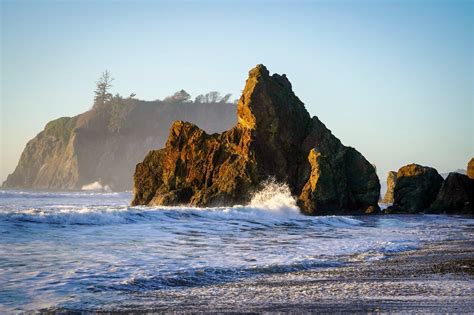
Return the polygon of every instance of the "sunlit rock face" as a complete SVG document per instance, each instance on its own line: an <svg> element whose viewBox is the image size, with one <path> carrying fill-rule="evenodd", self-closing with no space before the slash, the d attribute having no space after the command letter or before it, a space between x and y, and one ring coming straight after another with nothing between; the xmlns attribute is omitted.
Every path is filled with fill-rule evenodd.
<svg viewBox="0 0 474 315"><path fill-rule="evenodd" d="M470 179L474 179L474 158L470 158L472 159L468 162L467 171L467 175Z"/></svg>
<svg viewBox="0 0 474 315"><path fill-rule="evenodd" d="M97 182L115 191L131 190L133 186L133 175L135 167L151 149L163 146L167 139L169 128L176 119L188 119L197 123L210 132L220 132L235 125L235 105L224 103L170 103L159 101L148 102L135 99L125 99L119 98L74 117L65 117L49 122L44 129L26 145L15 171L9 175L3 186L10 188L57 189L69 189L78 190L91 183Z"/></svg>
<svg viewBox="0 0 474 315"><path fill-rule="evenodd" d="M397 213L416 213L423 212L434 202L443 182L443 179L434 168L423 166L416 164L410 164L398 169L396 183L394 190L394 201L392 206L388 208L388 212Z"/></svg>
<svg viewBox="0 0 474 315"><path fill-rule="evenodd" d="M393 171L389 171L387 177L387 190L382 201L382 203L388 204L392 204L394 201L394 196L393 198L394 193L394 189L396 184L397 176L397 172Z"/></svg>
<svg viewBox="0 0 474 315"><path fill-rule="evenodd" d="M231 129L220 134L208 134L195 125L184 121L177 121L172 125L167 143L163 149L152 151L137 165L134 177L134 196L131 205L166 205L189 204L200 206L241 204L248 202L252 194L269 178L288 185L303 213L314 215L374 212L378 210L377 202L379 198L380 186L374 167L355 149L343 145L317 117L311 118L303 104L293 92L291 84L285 75L270 74L264 65L257 65L250 73L237 107L237 124Z"/></svg>

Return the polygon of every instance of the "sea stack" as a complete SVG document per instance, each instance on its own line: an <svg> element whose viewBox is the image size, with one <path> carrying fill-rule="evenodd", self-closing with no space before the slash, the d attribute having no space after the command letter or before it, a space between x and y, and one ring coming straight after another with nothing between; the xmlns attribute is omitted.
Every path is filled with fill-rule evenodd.
<svg viewBox="0 0 474 315"><path fill-rule="evenodd" d="M253 192L260 189L265 180L272 179L288 185L303 213L313 215L376 212L380 191L380 185L374 167L354 148L344 146L317 117L311 118L303 104L293 92L291 84L286 75L270 74L264 65L257 65L250 73L237 107L237 124L231 129L220 134L208 134L195 125L187 122L177 121L172 125L165 148L151 152L137 165L134 177L134 193L132 205L170 205L187 204L202 206L243 204L249 201Z"/></svg>
<svg viewBox="0 0 474 315"><path fill-rule="evenodd" d="M411 164L404 166L398 170L396 184L394 190L394 201L392 206L387 209L387 213L415 213L424 212L433 202L435 200L443 182L443 179L434 168L423 166L416 164Z"/></svg>
<svg viewBox="0 0 474 315"><path fill-rule="evenodd" d="M394 191L396 183L397 177L397 172L393 171L389 171L387 177L387 190L382 201L382 203L387 204L392 204L394 201Z"/></svg>
<svg viewBox="0 0 474 315"><path fill-rule="evenodd" d="M463 174L453 172L449 174L447 178L444 181L434 203L431 206L429 212L435 213L456 214L474 214L474 180Z"/></svg>

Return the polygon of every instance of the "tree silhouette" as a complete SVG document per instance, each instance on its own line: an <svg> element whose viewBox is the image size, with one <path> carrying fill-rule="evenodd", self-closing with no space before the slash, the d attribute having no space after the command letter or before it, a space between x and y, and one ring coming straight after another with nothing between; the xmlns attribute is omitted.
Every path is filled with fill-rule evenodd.
<svg viewBox="0 0 474 315"><path fill-rule="evenodd" d="M184 90L183 89L179 91L178 91L171 96L166 97L164 100L165 102L174 103L181 103L190 101L191 97L191 95Z"/></svg>
<svg viewBox="0 0 474 315"><path fill-rule="evenodd" d="M114 80L111 76L110 72L106 69L101 75L96 83L96 87L94 101L94 107L102 105L111 100L113 96L110 92L110 89L112 86L111 82Z"/></svg>
<svg viewBox="0 0 474 315"><path fill-rule="evenodd" d="M207 103L217 103L220 99L220 93L216 91L212 91L206 94L207 99Z"/></svg>
<svg viewBox="0 0 474 315"><path fill-rule="evenodd" d="M197 96L194 101L196 103L204 103L205 98L203 94L201 94Z"/></svg>
<svg viewBox="0 0 474 315"><path fill-rule="evenodd" d="M201 94L196 97L194 101L196 103L225 103L229 102L230 97L231 99L232 94L227 94L221 97L220 93L216 91L212 91L206 94Z"/></svg>
<svg viewBox="0 0 474 315"><path fill-rule="evenodd" d="M233 94L229 93L227 94L221 98L219 102L222 103L227 103L231 97L232 95Z"/></svg>

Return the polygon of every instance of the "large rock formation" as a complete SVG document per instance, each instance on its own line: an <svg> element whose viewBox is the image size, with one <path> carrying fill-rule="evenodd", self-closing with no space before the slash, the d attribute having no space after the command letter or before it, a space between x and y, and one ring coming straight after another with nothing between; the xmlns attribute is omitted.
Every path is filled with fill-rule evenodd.
<svg viewBox="0 0 474 315"><path fill-rule="evenodd" d="M434 203L431 206L429 211L435 213L458 214L474 214L474 180L465 175L453 172L449 174L447 178L444 181Z"/></svg>
<svg viewBox="0 0 474 315"><path fill-rule="evenodd" d="M96 182L106 185L117 191L132 189L133 183L132 179L135 165L152 149L164 145L170 125L177 119L187 119L198 123L207 130L213 132L226 130L235 124L235 105L224 103L194 103L190 102L176 103L158 101L148 102L135 99L116 98L110 102L74 117L65 117L49 122L41 133L29 141L14 172L8 176L7 180L3 183L3 187L45 189L80 189L85 185Z"/></svg>
<svg viewBox="0 0 474 315"><path fill-rule="evenodd" d="M467 171L467 175L470 179L474 179L474 158L470 158L472 159L468 162Z"/></svg>
<svg viewBox="0 0 474 315"><path fill-rule="evenodd" d="M394 201L394 189L396 184L397 176L397 172L393 171L389 171L391 172L388 172L387 181L387 190L382 201L382 203L388 204L392 204Z"/></svg>
<svg viewBox="0 0 474 315"><path fill-rule="evenodd" d="M137 167L134 177L134 196L131 205L166 205L191 204L200 206L237 204L247 202L253 192L268 178L288 184L293 195L297 196L302 211L309 214L372 212L377 209L380 186L374 167L355 149L344 146L317 117L311 118L303 104L294 94L290 83L285 75L270 74L262 64L249 71L249 77L237 108L237 124L231 130L218 134L208 134L191 123L178 121L173 124L165 149L151 151Z"/></svg>
<svg viewBox="0 0 474 315"><path fill-rule="evenodd" d="M392 206L387 209L387 212L392 213L416 213L425 211L432 203L435 199L443 182L443 179L434 168L413 164L404 166L398 170L396 183L394 191L394 201Z"/></svg>

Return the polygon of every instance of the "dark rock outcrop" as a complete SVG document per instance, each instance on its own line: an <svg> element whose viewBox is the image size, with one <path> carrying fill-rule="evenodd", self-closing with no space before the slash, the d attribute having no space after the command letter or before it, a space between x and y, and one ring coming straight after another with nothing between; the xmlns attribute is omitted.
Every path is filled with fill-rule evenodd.
<svg viewBox="0 0 474 315"><path fill-rule="evenodd" d="M467 171L467 175L470 179L474 179L474 158L470 158L472 159L468 162Z"/></svg>
<svg viewBox="0 0 474 315"><path fill-rule="evenodd" d="M474 180L465 175L453 172L449 174L443 183L435 201L430 207L429 212L435 213L458 214L474 214Z"/></svg>
<svg viewBox="0 0 474 315"><path fill-rule="evenodd" d="M415 164L410 164L405 166L404 166L398 170L396 184L394 190L394 201L392 206L387 209L386 213L417 213L425 211L433 202L435 200L438 193L443 182L443 178L438 173L436 169Z"/></svg>
<svg viewBox="0 0 474 315"><path fill-rule="evenodd" d="M149 152L143 162L137 165L134 177L134 196L131 205L164 205L191 204L200 206L241 204L248 201L252 193L267 179L272 178L279 182L287 183L293 195L297 196L299 205L304 213L310 214L374 212L378 209L377 203L379 196L380 186L374 167L355 149L344 146L317 117L311 118L303 104L293 93L291 84L285 75L270 74L263 65L259 65L250 71L245 88L237 106L237 125L222 134L208 134L191 123L178 121L173 124L165 148Z"/></svg>
<svg viewBox="0 0 474 315"><path fill-rule="evenodd" d="M394 201L394 191L396 183L397 177L397 172L393 171L389 171L387 177L387 190L382 201L382 203L388 204L392 204Z"/></svg>
<svg viewBox="0 0 474 315"><path fill-rule="evenodd" d="M465 175L467 174L466 169L456 169L456 170L449 172L440 173L440 175L444 178L442 179L446 179L450 173L457 173Z"/></svg>
<svg viewBox="0 0 474 315"><path fill-rule="evenodd" d="M235 124L235 105L224 103L169 103L161 101L148 102L135 99L115 98L110 102L74 117L65 117L49 122L41 133L29 141L14 172L9 175L2 187L10 188L57 189L80 189L85 185L97 182L116 191L129 190L133 187L132 179L135 166L151 149L163 146L167 138L169 128L175 119L188 119L199 124L208 131L215 132L226 130Z"/></svg>

